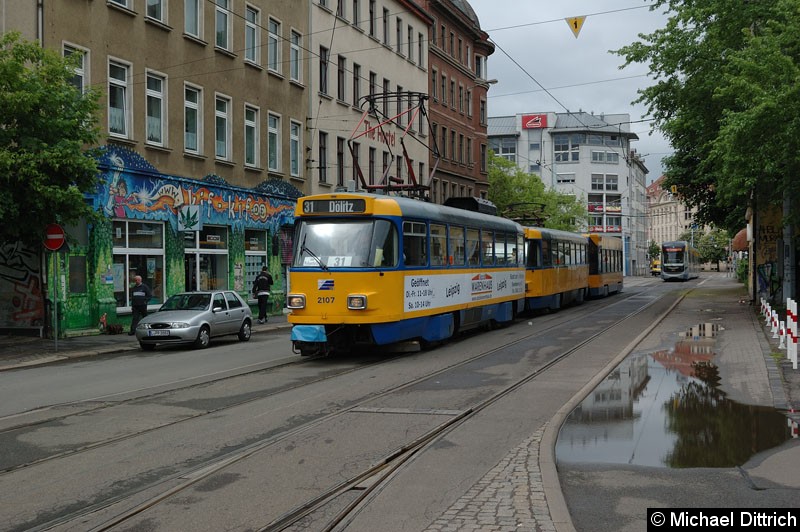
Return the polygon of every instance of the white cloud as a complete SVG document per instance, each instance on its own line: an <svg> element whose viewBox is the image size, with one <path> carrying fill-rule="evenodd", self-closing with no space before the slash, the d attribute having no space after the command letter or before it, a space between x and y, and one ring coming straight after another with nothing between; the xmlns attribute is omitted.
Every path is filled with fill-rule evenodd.
<svg viewBox="0 0 800 532"><path fill-rule="evenodd" d="M631 130L640 137L632 145L644 158L649 171L649 182L662 174L661 158L671 153L673 149L658 131L650 135L652 123L648 121L644 104L631 104L638 97L637 89L651 85L647 65L635 64L620 70L624 58L610 52L638 40L638 33L646 34L665 26L667 18L661 11L650 11L650 2L639 0L563 0L556 2L540 0L469 0L479 19L482 29L488 32L497 49L489 59L488 78L495 78L499 81L489 91L488 116L500 116L526 112L549 112L583 111L608 114L627 113L632 118ZM576 39L565 19L580 16L586 17Z"/></svg>

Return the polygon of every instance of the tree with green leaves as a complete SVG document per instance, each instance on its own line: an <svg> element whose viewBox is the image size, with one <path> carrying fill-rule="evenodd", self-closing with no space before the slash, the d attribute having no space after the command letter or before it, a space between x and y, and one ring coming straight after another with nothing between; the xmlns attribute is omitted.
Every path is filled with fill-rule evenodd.
<svg viewBox="0 0 800 532"><path fill-rule="evenodd" d="M657 259L660 259L661 250L661 246L657 242L650 240L647 251L647 256L650 261Z"/></svg>
<svg viewBox="0 0 800 532"><path fill-rule="evenodd" d="M17 32L0 35L0 179L4 193L0 198L0 242L21 242L31 246L40 246L44 235L45 226L50 223L71 224L95 216L93 211L84 200L84 193L95 193L99 178L94 150L86 148L96 145L100 132L96 126L97 94L91 91L83 93L73 85L75 62L61 57L56 51L44 49L37 43L23 40Z"/></svg>
<svg viewBox="0 0 800 532"><path fill-rule="evenodd" d="M800 15L797 0L751 1L705 0L656 0L651 10L666 10L670 17L666 26L615 52L625 59L625 64L646 63L656 83L640 91L637 101L645 103L657 129L663 132L675 151L665 159L665 189L675 185L687 206L698 207L697 220L702 224L714 224L732 232L741 227L746 208L752 203L780 205L785 196L795 205L800 204L800 95L796 83L800 76ZM796 209L788 221L798 223Z"/></svg>
<svg viewBox="0 0 800 532"><path fill-rule="evenodd" d="M538 176L524 172L511 161L490 152L488 161L489 199L497 206L499 214L518 221L523 224L575 232L587 224L587 208L576 197L560 193L552 189L546 189L544 184Z"/></svg>

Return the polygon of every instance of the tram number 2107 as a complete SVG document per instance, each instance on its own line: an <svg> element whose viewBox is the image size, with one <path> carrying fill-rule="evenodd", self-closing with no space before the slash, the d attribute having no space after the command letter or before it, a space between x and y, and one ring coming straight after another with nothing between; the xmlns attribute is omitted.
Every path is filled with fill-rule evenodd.
<svg viewBox="0 0 800 532"><path fill-rule="evenodd" d="M334 303L335 297L331 296L321 296L317 298L317 303L320 304L330 304Z"/></svg>

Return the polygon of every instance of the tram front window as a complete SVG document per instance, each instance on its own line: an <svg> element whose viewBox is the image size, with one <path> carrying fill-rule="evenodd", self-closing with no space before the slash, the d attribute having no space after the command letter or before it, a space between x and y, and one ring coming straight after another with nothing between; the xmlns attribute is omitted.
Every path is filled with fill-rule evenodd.
<svg viewBox="0 0 800 532"><path fill-rule="evenodd" d="M302 221L299 227L297 242L299 243L293 262L293 267L359 268L372 267L396 267L398 243L396 230L389 222L382 220L365 220L363 221Z"/></svg>

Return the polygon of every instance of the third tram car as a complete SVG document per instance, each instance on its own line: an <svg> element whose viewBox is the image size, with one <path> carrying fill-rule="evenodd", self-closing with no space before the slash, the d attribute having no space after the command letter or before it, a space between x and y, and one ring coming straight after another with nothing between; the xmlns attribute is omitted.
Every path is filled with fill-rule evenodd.
<svg viewBox="0 0 800 532"><path fill-rule="evenodd" d="M699 254L693 246L687 241L674 241L670 242L663 242L661 248L661 278L666 281L673 280L688 280L693 278L697 278L700 266L699 261Z"/></svg>

